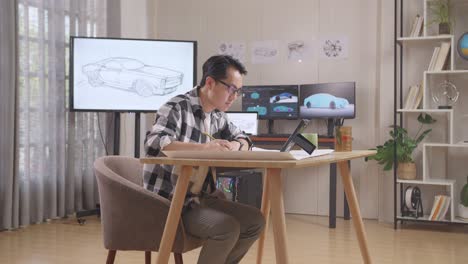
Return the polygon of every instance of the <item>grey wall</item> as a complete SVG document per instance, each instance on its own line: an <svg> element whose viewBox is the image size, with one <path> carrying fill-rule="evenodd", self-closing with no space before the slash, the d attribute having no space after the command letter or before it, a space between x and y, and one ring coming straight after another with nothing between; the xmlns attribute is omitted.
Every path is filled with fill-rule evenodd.
<svg viewBox="0 0 468 264"><path fill-rule="evenodd" d="M317 0L271 1L218 1L214 0L194 1L172 0L174 1L159 1L156 9L157 38L198 40L199 47L199 78L201 74L201 64L210 56L217 53L217 46L224 41L241 41L247 44L247 58L246 65L249 72L245 79L245 85L264 84L291 84L325 82L357 81L357 119L346 121L346 125L353 125L353 148L358 149L366 149L375 146L380 125L379 106L376 102L381 83L380 76L381 70L379 53L381 33L380 1L370 0L357 0L345 1L341 0L321 1ZM287 211L292 212L324 215L328 213L328 167L318 169L285 171L285 206ZM312 58L301 63L287 61L285 48L280 51L280 60L273 64L252 64L250 58L250 45L253 41L278 40L284 47L287 42L299 39L313 45ZM354 176L363 215L369 218L377 218L379 213L379 180L376 167L360 160L352 163ZM328 35L346 35L349 40L349 57L344 60L325 60L318 57L318 40ZM278 121L275 128L280 133L292 132L297 121ZM314 122L307 132L326 132L322 122ZM338 197L339 215L342 207L343 195L341 191ZM239 100L232 110L241 109ZM261 128L265 132L265 124L261 123Z"/></svg>

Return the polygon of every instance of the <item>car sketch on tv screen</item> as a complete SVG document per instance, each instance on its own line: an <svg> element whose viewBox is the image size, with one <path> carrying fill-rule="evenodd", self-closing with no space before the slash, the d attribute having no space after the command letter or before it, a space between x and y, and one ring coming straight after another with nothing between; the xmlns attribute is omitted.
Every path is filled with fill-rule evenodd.
<svg viewBox="0 0 468 264"><path fill-rule="evenodd" d="M133 39L71 37L70 76L70 111L102 111L155 112L166 102L171 98L177 95L185 93L194 88L196 75L196 41Z"/></svg>
<svg viewBox="0 0 468 264"><path fill-rule="evenodd" d="M174 92L178 86L182 84L183 80L183 73L175 70L150 65L146 65L142 62L138 60L129 58L121 58L115 57L106 59L93 63L87 64L82 67L83 72L88 78L88 83L94 87L103 86L107 86L133 92L141 96L164 95Z"/></svg>

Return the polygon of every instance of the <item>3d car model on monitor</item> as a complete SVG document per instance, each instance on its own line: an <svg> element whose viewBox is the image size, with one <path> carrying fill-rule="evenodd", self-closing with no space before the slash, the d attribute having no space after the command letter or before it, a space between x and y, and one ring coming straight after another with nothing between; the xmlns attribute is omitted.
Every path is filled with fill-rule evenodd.
<svg viewBox="0 0 468 264"><path fill-rule="evenodd" d="M273 111L276 112L293 112L294 110L294 109L290 107L284 106L280 105L282 106L277 106L273 108Z"/></svg>
<svg viewBox="0 0 468 264"><path fill-rule="evenodd" d="M247 108L247 112L258 112L259 115L266 115L267 111L267 108L263 106L251 106Z"/></svg>
<svg viewBox="0 0 468 264"><path fill-rule="evenodd" d="M182 84L183 78L183 73L170 69L147 65L135 59L115 57L88 64L82 67L82 71L87 77L89 83L93 86L103 86L103 85L134 92L141 96L164 95L174 92L178 86Z"/></svg>
<svg viewBox="0 0 468 264"><path fill-rule="evenodd" d="M304 105L308 108L329 108L331 109L344 108L349 105L348 99L333 96L333 95L325 93L317 93L319 94L315 94L308 97L304 100Z"/></svg>
<svg viewBox="0 0 468 264"><path fill-rule="evenodd" d="M294 95L288 92L283 92L283 93L276 95L275 95L270 98L270 102L272 103L285 102L297 102L297 96Z"/></svg>

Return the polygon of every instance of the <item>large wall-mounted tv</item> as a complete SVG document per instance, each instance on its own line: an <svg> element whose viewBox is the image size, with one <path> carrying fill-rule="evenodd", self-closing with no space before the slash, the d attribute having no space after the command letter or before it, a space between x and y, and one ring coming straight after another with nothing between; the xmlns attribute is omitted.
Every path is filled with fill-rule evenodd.
<svg viewBox="0 0 468 264"><path fill-rule="evenodd" d="M100 111L129 112L155 112L164 103L176 95L185 93L196 85L196 71L197 41L165 40L105 38L71 37L70 58L70 111L87 111L91 112Z"/></svg>
<svg viewBox="0 0 468 264"><path fill-rule="evenodd" d="M299 92L298 85L265 85L263 86L243 86L242 106L242 110L246 112L257 112L259 116L259 119L268 119L272 120L277 119L298 119L298 100Z"/></svg>
<svg viewBox="0 0 468 264"><path fill-rule="evenodd" d="M355 118L356 110L355 82L339 82L337 83L325 83L300 85L300 102L299 106L300 118L306 119L319 118L327 118L338 119L342 118L349 119Z"/></svg>

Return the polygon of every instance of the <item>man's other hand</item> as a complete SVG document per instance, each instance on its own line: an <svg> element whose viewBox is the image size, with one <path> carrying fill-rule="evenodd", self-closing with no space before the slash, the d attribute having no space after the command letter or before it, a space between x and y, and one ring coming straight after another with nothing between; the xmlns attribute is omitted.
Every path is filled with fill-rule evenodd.
<svg viewBox="0 0 468 264"><path fill-rule="evenodd" d="M203 144L205 150L216 151L228 151L232 150L231 142L230 142L226 140L217 139Z"/></svg>

